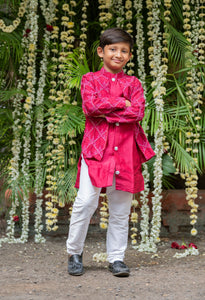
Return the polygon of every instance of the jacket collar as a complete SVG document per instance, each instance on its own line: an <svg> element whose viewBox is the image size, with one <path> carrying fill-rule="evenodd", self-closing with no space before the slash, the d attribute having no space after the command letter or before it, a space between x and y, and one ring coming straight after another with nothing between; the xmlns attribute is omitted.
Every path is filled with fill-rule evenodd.
<svg viewBox="0 0 205 300"><path fill-rule="evenodd" d="M102 67L100 71L103 75L110 79L115 78L115 79L119 79L123 77L124 75L124 71L122 70L119 72L114 74L109 72L103 67Z"/></svg>

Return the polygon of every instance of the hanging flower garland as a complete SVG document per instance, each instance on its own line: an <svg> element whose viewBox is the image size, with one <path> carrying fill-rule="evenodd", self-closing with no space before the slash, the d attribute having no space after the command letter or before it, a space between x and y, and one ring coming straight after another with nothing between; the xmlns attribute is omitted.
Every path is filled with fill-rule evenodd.
<svg viewBox="0 0 205 300"><path fill-rule="evenodd" d="M86 27L88 23L87 18L87 7L89 4L90 3L86 0L83 1L82 13L81 28L81 32L82 32L80 36L80 45L79 43L80 54L79 58L82 59L86 56L85 55L86 51L85 52L87 36L86 34L87 30L87 27Z"/></svg>
<svg viewBox="0 0 205 300"><path fill-rule="evenodd" d="M21 141L21 128L22 130L21 116L23 115L22 108L22 103L24 103L26 99L22 99L22 94L17 94L13 99L13 105L14 109L12 115L14 121L13 128L12 127L14 137L12 141L12 159L10 160L9 173L11 185L11 191L14 196L9 213L9 217L7 221L7 237L0 240L0 245L2 241L3 242L16 243L20 240L14 237L15 231L15 227L14 216L16 215L16 211L20 204L19 201L19 197L22 198L22 190L21 192L17 189L20 184L19 180L21 176L20 173L20 164L21 160L20 155L22 146ZM19 73L22 78L27 74L28 51L24 51L23 55L20 62ZM31 30L29 28L29 22L28 19L25 23L23 32L25 33L22 38L21 45L24 50L28 48L29 44L28 36ZM26 85L26 79L18 79L17 84L17 89L20 90Z"/></svg>
<svg viewBox="0 0 205 300"><path fill-rule="evenodd" d="M59 116L54 106L54 108L49 109L50 115L47 133L47 138L50 142L47 155L48 159L47 164L48 164L47 173L47 188L48 193L46 196L47 199L46 204L46 227L48 231L56 231L58 228L57 221L59 210L56 205L63 207L64 203L58 200L59 196L57 193L57 180L60 180L63 185L64 173L64 166L65 138L60 136L59 135L58 129L60 125L66 118ZM59 63L58 67L60 72L52 72L55 77L56 75L59 84L56 90L56 96L54 91L52 91L52 95L48 99L56 101L56 108L62 107L62 102L66 104L70 103L70 95L71 91L67 88L67 84L64 79L66 60L67 55L72 52L74 46L73 44L75 40L74 33L74 25L73 18L76 14L73 9L76 5L76 1L70 1L70 7L67 3L62 6L65 15L62 17L61 22L63 29L60 33L60 47L59 58L53 59L54 63L60 62ZM73 139L74 137L73 132L68 135ZM57 38L57 32L53 34L53 38ZM53 30L59 31L55 26ZM57 54L57 51L53 51L54 54ZM72 155L72 150L70 150L70 155ZM72 164L76 163L73 159ZM67 75L67 80L70 80ZM77 103L73 102L74 106Z"/></svg>
<svg viewBox="0 0 205 300"><path fill-rule="evenodd" d="M132 206L131 219L130 219L132 223L132 226L130 230L131 230L131 245L134 246L137 244L137 236L138 228L137 230L138 217L137 210L136 210L138 206L138 201L135 197L132 201Z"/></svg>
<svg viewBox="0 0 205 300"><path fill-rule="evenodd" d="M36 151L35 158L36 162L39 162L36 167L35 180L36 205L35 214L35 226L34 224L35 232L35 242L43 242L46 240L42 236L41 232L43 228L42 221L42 204L43 200L42 197L42 193L43 185L42 187L43 179L42 166L40 162L44 161L43 160L43 155L41 151L42 143L43 130L44 124L43 125L44 118L43 113L43 106L42 106L44 99L44 89L46 85L46 77L47 71L48 59L50 52L49 47L46 46L50 44L50 38L53 27L51 25L55 17L55 13L56 5L52 0L49 1L48 6L44 0L41 0L41 9L47 25L44 31L44 41L45 45L42 54L42 58L40 70L40 77L38 83L38 88L36 98L36 105L38 108L37 114L36 129Z"/></svg>
<svg viewBox="0 0 205 300"><path fill-rule="evenodd" d="M187 74L186 92L186 96L188 101L188 105L191 113L192 118L194 118L196 125L195 131L194 133L191 124L190 129L186 134L186 151L191 154L196 164L198 163L197 154L198 156L198 149L197 145L200 140L200 130L201 128L199 122L201 118L201 112L200 107L203 89L203 85L201 81L201 75L196 68L192 68ZM198 59L201 64L201 55L203 52L199 54L200 37L203 40L202 34L204 33L204 28L200 28L200 24L204 26L205 23L197 22L198 16L204 16L200 14L200 4L197 0L194 6L196 8L191 12L190 1L188 0L184 1L183 9L184 23L184 34L187 39L191 44L191 48L188 48L187 55L186 66L191 67L196 64ZM181 175L181 177L185 179L186 190L186 198L191 209L190 220L190 224L192 225L191 234L194 236L198 233L195 227L197 222L197 214L198 206L195 202L197 197L198 189L197 187L198 183L197 169L193 167L192 171ZM191 54L192 52L197 59L195 62Z"/></svg>
<svg viewBox="0 0 205 300"><path fill-rule="evenodd" d="M99 195L103 198L101 202L102 205L100 209L100 228L105 229L107 229L108 225L108 219L109 215L108 210L108 204L107 195L105 194L101 194Z"/></svg>
<svg viewBox="0 0 205 300"><path fill-rule="evenodd" d="M3 32L10 33L14 31L19 25L21 21L20 17L21 18L23 18L24 15L26 11L26 8L28 0L23 0L22 3L20 3L19 9L17 15L18 16L12 23L12 25L8 25L7 27L2 19L0 19L0 28Z"/></svg>
<svg viewBox="0 0 205 300"><path fill-rule="evenodd" d="M143 23L143 14L142 16L143 1L141 0L135 0L133 6L135 8L136 12L137 19L136 20L136 37L135 35L136 41L136 45L137 49L136 51L138 67L138 77L140 80L142 84L144 90L145 96L147 91L145 79L146 79L145 64L145 58L144 43L145 41Z"/></svg>
<svg viewBox="0 0 205 300"><path fill-rule="evenodd" d="M124 18L124 8L123 1L121 0L113 0L113 4L112 2L113 8L114 9L116 16L117 14L116 19L116 26L119 28L123 28Z"/></svg>
<svg viewBox="0 0 205 300"><path fill-rule="evenodd" d="M107 28L109 23L112 19L113 15L111 12L112 2L111 0L98 0L99 6L99 8L98 6L100 12L99 15L99 22L102 29L102 32Z"/></svg>
<svg viewBox="0 0 205 300"><path fill-rule="evenodd" d="M29 201L28 188L30 185L29 168L29 164L31 153L30 147L31 139L32 115L33 113L32 108L34 104L35 100L35 92L34 87L36 83L36 71L35 67L36 55L36 46L38 38L38 14L37 16L38 0L32 0L28 5L28 10L27 19L30 24L29 28L31 31L28 37L29 44L28 49L28 59L27 76L26 74L27 82L26 80L27 88L27 96L24 105L24 110L25 122L24 124L25 128L25 132L23 138L23 160L21 165L22 171L24 178L25 188L23 192L22 207L22 231L20 241L22 242L26 242L28 238L29 224Z"/></svg>
<svg viewBox="0 0 205 300"><path fill-rule="evenodd" d="M23 55L20 65L19 73L26 76L26 80L18 81L18 88L22 88L26 85L27 96L23 105L23 112L22 110L23 120L21 125L19 120L21 113L21 106L19 100L20 96L18 95L14 101L15 110L13 115L16 128L14 128L14 139L12 148L14 156L11 162L11 185L15 196L10 213L10 218L8 222L7 232L7 236L6 240L11 243L21 242L22 243L26 242L28 238L29 212L29 201L28 197L29 177L30 144L31 137L30 136L32 113L32 106L34 102L34 91L33 87L36 81L35 66L35 53L37 38L37 33L38 27L36 10L37 12L38 1L34 1L27 6L27 20L25 24L25 34L22 41L22 45L27 53ZM24 187L20 195L21 199L22 213L22 230L20 238L14 238L14 220L13 216L19 203L19 192L17 189L20 177L20 163L21 141L19 132L16 130L20 130L23 125L25 129L23 137L23 159L21 164L22 174L24 178Z"/></svg>
<svg viewBox="0 0 205 300"><path fill-rule="evenodd" d="M145 65L144 41L145 39L144 34L143 23L143 19L142 12L143 4L142 0L134 0L133 7L135 8L137 17L136 24L136 45L137 49L136 52L137 56L138 72L138 77L142 83L145 95L147 90L145 79L146 78ZM150 178L147 164L143 164L143 170L142 174L144 179L144 191L141 192L140 200L141 204L141 220L140 225L141 229L140 233L141 237L141 243L148 243L149 233L149 214L150 210L148 204L149 198L148 200L149 191L150 193L149 184ZM132 242L133 247L136 248L137 239L134 239L134 242ZM135 208L136 202L135 204L135 200L132 206L135 213L137 208ZM147 127L146 129L146 125L142 124L143 128L146 134ZM134 226L132 231L137 233L136 226ZM136 220L133 224L137 223L137 218Z"/></svg>
<svg viewBox="0 0 205 300"><path fill-rule="evenodd" d="M157 117L158 127L155 133L155 150L156 156L154 166L154 175L155 179L154 184L154 188L152 200L153 208L153 215L151 223L152 225L150 233L150 237L149 240L147 236L148 226L148 221L144 222L145 228L145 232L142 232L142 236L143 238L139 247L138 246L139 251L148 251L157 252L156 244L159 240L159 236L161 224L161 212L162 172L162 165L163 143L163 97L166 92L166 88L164 87L164 83L166 79L167 65L163 64L161 66L161 52L167 53L168 50L166 46L162 48L161 43L160 18L159 20L160 10L160 1L150 1L146 1L148 12L148 19L149 23L148 28L149 29L148 34L149 38L148 39L151 43L151 45L148 50L149 50L149 55L151 72L150 73L154 79L152 83L152 87L155 88L153 94L158 115Z"/></svg>
<svg viewBox="0 0 205 300"><path fill-rule="evenodd" d="M127 22L126 23L126 30L131 36L133 32L132 26L133 28L132 22L131 24L132 20L132 1L128 0L126 0L125 3L125 18ZM133 57L131 57L129 62L126 64L128 71L127 69L127 74L131 76L134 74L134 69L133 71L134 63L132 61Z"/></svg>
<svg viewBox="0 0 205 300"><path fill-rule="evenodd" d="M156 106L156 110L158 111L158 126L157 130L155 134L155 149L156 157L154 165L154 187L152 200L153 208L153 216L151 222L152 226L150 234L150 242L151 250L156 251L156 243L160 240L159 235L160 235L161 219L161 204L162 194L161 196L162 188L162 156L164 151L163 142L164 135L163 122L163 108L164 104L163 97L166 93L166 89L164 84L166 81L166 77L168 68L167 63L168 61L167 56L168 50L167 46L167 42L166 23L164 26L164 32L162 41L163 47L161 47L160 24L160 18L159 20L160 12L160 7L161 1L155 1L156 11L154 10L153 16L155 20L155 11L156 13L156 19L153 23L153 30L156 35L153 41L154 53L153 51L154 57L153 61L154 63L153 68L156 81L152 83L152 87L156 88L153 93L154 98ZM166 22L170 21L169 17L170 13L171 4L171 0L165 0L164 3L166 9L164 15ZM163 58L161 57L161 53L163 53ZM155 72L158 72L156 77ZM162 64L159 62L162 61Z"/></svg>

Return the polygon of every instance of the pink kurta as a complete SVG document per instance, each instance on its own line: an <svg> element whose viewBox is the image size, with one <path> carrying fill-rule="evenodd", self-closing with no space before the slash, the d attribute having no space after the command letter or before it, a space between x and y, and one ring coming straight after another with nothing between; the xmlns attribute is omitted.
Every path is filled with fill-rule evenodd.
<svg viewBox="0 0 205 300"><path fill-rule="evenodd" d="M88 73L83 76L81 84L81 91L83 103L83 110L86 116L86 120L84 136L82 143L82 153L88 168L92 184L97 187L104 187L111 186L113 182L113 177L115 173L116 189L134 193L144 190L144 181L141 172L141 164L155 155L141 127L137 122L143 119L144 113L145 101L142 87L140 82L136 77L127 75L122 71L116 74L109 73L103 67L100 71L93 73ZM79 188L80 164L81 158L79 161L77 178L75 187ZM126 107L125 102L127 98L131 103L131 107Z"/></svg>

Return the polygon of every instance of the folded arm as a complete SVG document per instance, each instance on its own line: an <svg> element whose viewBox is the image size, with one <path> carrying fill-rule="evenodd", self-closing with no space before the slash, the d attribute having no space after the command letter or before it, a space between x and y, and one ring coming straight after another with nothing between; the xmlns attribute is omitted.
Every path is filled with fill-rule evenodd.
<svg viewBox="0 0 205 300"><path fill-rule="evenodd" d="M128 99L130 102L130 107L128 104L123 110L110 112L110 113L105 116L106 120L111 123L116 122L126 123L133 122L137 122L142 120L144 116L145 103L144 92L141 84L139 80L137 78L133 83L130 88L131 90L130 95L130 99Z"/></svg>
<svg viewBox="0 0 205 300"><path fill-rule="evenodd" d="M82 107L84 112L86 116L99 117L103 115L106 115L110 113L122 110L124 110L126 106L125 98L120 96L110 96L107 92L102 89L102 90L97 92L95 86L94 80L92 74L93 73L88 73L82 77L81 85Z"/></svg>

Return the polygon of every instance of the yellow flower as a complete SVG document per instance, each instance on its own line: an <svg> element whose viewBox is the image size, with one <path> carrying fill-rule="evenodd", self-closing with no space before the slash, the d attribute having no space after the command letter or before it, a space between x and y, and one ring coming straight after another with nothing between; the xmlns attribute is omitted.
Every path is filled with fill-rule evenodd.
<svg viewBox="0 0 205 300"><path fill-rule="evenodd" d="M196 236L198 232L197 231L194 227L191 231L191 235L194 236Z"/></svg>
<svg viewBox="0 0 205 300"><path fill-rule="evenodd" d="M135 227L132 227L130 230L134 232L137 232L139 230Z"/></svg>
<svg viewBox="0 0 205 300"><path fill-rule="evenodd" d="M34 52L35 49L35 45L33 44L29 44L29 51Z"/></svg>
<svg viewBox="0 0 205 300"><path fill-rule="evenodd" d="M131 235L131 239L134 239L137 235L138 234L134 233Z"/></svg>
<svg viewBox="0 0 205 300"><path fill-rule="evenodd" d="M62 9L65 11L69 11L69 5L67 4L63 4Z"/></svg>
<svg viewBox="0 0 205 300"><path fill-rule="evenodd" d="M53 221L49 219L47 219L46 222L47 225L53 225Z"/></svg>
<svg viewBox="0 0 205 300"><path fill-rule="evenodd" d="M134 238L131 242L132 245L136 245L137 244L137 240L135 239Z"/></svg>
<svg viewBox="0 0 205 300"><path fill-rule="evenodd" d="M57 214L59 210L57 208L53 208L52 210L53 214Z"/></svg>
<svg viewBox="0 0 205 300"><path fill-rule="evenodd" d="M27 110L27 111L31 109L31 106L29 104L25 103L24 106L25 110Z"/></svg>
<svg viewBox="0 0 205 300"><path fill-rule="evenodd" d="M138 208L138 201L135 199L133 199L132 202L132 206L136 208L137 206Z"/></svg>
<svg viewBox="0 0 205 300"><path fill-rule="evenodd" d="M106 212L100 211L100 215L103 217L105 217L105 218L109 216L110 215Z"/></svg>
<svg viewBox="0 0 205 300"><path fill-rule="evenodd" d="M100 224L100 228L105 229L107 229L107 223L101 222Z"/></svg>
<svg viewBox="0 0 205 300"><path fill-rule="evenodd" d="M102 207L101 206L100 211L107 211L107 208L106 207Z"/></svg>
<svg viewBox="0 0 205 300"><path fill-rule="evenodd" d="M26 99L26 103L30 104L32 101L31 97L27 97Z"/></svg>
<svg viewBox="0 0 205 300"><path fill-rule="evenodd" d="M54 231L56 231L58 228L58 226L56 225L51 229Z"/></svg>
<svg viewBox="0 0 205 300"><path fill-rule="evenodd" d="M45 199L46 198L52 197L52 195L53 194L49 193L45 195Z"/></svg>

